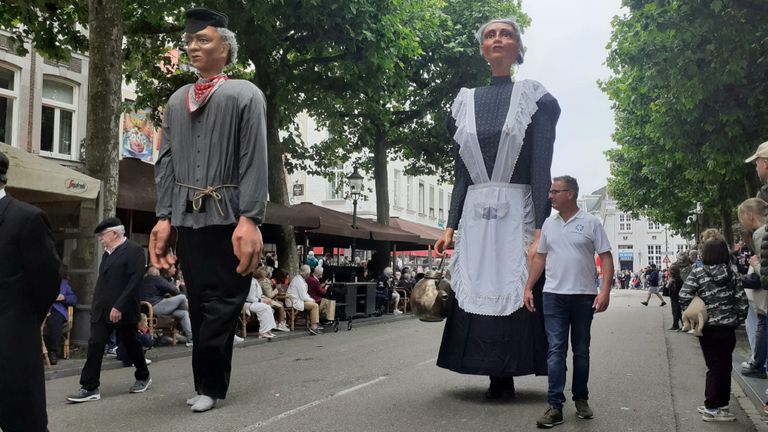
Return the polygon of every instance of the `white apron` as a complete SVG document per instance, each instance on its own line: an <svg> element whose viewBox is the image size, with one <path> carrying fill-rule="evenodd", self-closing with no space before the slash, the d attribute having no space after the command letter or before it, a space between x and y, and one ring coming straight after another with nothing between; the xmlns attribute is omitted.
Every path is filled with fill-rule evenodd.
<svg viewBox="0 0 768 432"><path fill-rule="evenodd" d="M493 172L489 178L482 156L477 136L474 103L474 89L462 89L453 104L452 112L457 128L454 139L460 147L459 153L473 181L467 192L455 242L455 251L450 265L451 283L459 305L465 312L483 315L500 316L509 315L523 307L523 291L528 275L527 248L532 241L535 222L530 185L509 184L522 147L526 129L537 109L536 101L547 92L542 85L535 81L524 80L514 83L508 113L503 127Z"/></svg>

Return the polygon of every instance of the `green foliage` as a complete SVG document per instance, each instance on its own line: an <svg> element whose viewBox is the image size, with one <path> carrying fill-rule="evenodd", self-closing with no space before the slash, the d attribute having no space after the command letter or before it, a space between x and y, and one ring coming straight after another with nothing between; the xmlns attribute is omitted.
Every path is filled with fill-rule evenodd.
<svg viewBox="0 0 768 432"><path fill-rule="evenodd" d="M316 147L326 158L319 164L313 159L306 167L321 172L348 160L353 154L359 157L357 163L369 172L373 165L373 143L377 138L385 140L388 158L408 160L407 174L435 174L447 179L451 177L453 156L451 142L446 127L451 102L461 87L473 87L487 83L490 75L488 66L479 53L479 45L473 36L478 27L490 19L500 17L515 17L524 28L530 20L521 12L519 1L502 1L435 0L400 2L409 7L401 12L399 21L412 31L407 35L411 39L379 40L381 48L389 46L388 52L395 56L395 62L383 64L367 59L351 66L346 75L360 78L347 81L343 94L335 99L310 101L321 122L330 132L330 138Z"/></svg>
<svg viewBox="0 0 768 432"><path fill-rule="evenodd" d="M768 9L760 2L725 0L706 1L662 0L624 0L628 13L614 19L608 64L615 76L601 84L615 105L616 127L614 138L619 147L606 153L611 163L610 190L622 209L646 215L657 221L685 231L685 218L698 200L705 206L705 220L717 220L721 226L729 224L735 206L754 191L755 176L753 168L742 161L768 136L768 65L765 54L768 44Z"/></svg>
<svg viewBox="0 0 768 432"><path fill-rule="evenodd" d="M26 41L31 41L33 46L50 58L60 60L68 59L71 51L82 52L87 51L88 39L80 30L87 24L87 9L85 1L69 0L3 0L0 4L0 28L11 32L14 40L14 47L19 55L23 56L30 52L25 45Z"/></svg>

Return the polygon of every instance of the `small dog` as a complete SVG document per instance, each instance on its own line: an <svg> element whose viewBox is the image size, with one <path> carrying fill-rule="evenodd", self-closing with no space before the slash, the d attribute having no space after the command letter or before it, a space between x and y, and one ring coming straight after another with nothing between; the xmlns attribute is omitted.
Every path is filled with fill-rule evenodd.
<svg viewBox="0 0 768 432"><path fill-rule="evenodd" d="M695 336L700 337L703 335L702 330L708 318L706 306L699 296L694 296L691 302L682 315L683 325L682 331L688 331L693 327Z"/></svg>

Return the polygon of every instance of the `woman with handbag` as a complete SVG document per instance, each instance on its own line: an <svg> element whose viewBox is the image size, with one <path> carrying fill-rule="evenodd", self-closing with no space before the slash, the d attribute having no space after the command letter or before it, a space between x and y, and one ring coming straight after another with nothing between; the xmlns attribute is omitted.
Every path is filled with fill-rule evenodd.
<svg viewBox="0 0 768 432"><path fill-rule="evenodd" d="M498 19L481 26L476 35L482 54L491 66L492 76L490 86L461 90L453 103L449 131L454 140L455 164L454 187L447 227L444 234L434 245L439 257L452 243L457 232L456 245L449 269L455 300L447 318L437 365L460 373L491 376L491 385L485 396L491 400L500 397L506 392L514 396L514 376L547 374L547 344L541 312L530 312L523 307L523 290L528 276L529 256L534 253L541 226L550 213L548 195L551 182L550 171L556 124L560 113L559 105L540 83L528 80L514 81L511 76L512 66L523 62L524 52L519 25L510 19ZM543 277L533 291L540 301Z"/></svg>

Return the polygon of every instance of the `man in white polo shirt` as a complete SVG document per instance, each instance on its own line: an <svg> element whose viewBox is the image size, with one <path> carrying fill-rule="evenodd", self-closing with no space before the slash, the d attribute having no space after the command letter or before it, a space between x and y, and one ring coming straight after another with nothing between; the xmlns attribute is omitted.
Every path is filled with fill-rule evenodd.
<svg viewBox="0 0 768 432"><path fill-rule="evenodd" d="M549 348L547 357L548 365L548 408L544 415L536 421L538 427L548 428L563 423L562 409L565 401L566 363L569 329L571 334L573 358L573 370L572 391L578 417L584 419L593 418L593 413L588 403L589 356L590 330L593 314L605 311L608 307L610 290L614 272L611 248L600 220L577 206L578 182L571 176L554 177L549 194L553 209L559 211L547 219L543 225L536 255L532 257L529 276L524 293L524 305L532 312L535 308L532 287L546 267L546 281L543 291L542 307ZM596 284L595 253L601 257L602 282L599 293Z"/></svg>

